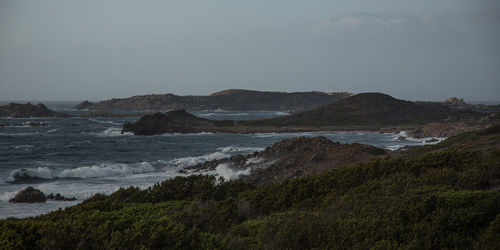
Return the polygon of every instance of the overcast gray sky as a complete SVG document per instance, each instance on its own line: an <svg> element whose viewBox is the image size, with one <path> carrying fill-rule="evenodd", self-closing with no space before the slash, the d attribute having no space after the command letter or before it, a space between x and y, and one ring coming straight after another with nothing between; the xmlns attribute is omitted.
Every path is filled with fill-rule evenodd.
<svg viewBox="0 0 500 250"><path fill-rule="evenodd" d="M438 100L453 96L463 97L467 100L500 100L500 0L289 0L145 0L141 1L113 0L85 0L79 1L57 0L0 0L0 100L97 100L151 93L206 94L229 88L282 91L316 91L383 92L398 98L413 100Z"/></svg>

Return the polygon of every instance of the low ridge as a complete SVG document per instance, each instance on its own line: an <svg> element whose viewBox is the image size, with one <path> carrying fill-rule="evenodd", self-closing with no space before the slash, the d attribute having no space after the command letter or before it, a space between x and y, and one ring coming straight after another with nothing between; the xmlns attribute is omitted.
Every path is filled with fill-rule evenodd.
<svg viewBox="0 0 500 250"><path fill-rule="evenodd" d="M282 92L272 92L236 89L230 89L211 94L207 96L180 96L171 94L140 95L127 98L117 98L96 103L85 101L76 106L75 109L110 110L171 110L181 109L196 110L213 110L217 109L230 110L289 110L293 111L308 110L338 101L351 95L345 92L337 93L311 92L294 92L290 93Z"/></svg>

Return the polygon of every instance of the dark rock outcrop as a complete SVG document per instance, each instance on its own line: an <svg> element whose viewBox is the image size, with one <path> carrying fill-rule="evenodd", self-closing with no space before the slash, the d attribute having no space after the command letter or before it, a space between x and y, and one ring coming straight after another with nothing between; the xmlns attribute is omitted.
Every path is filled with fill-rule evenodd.
<svg viewBox="0 0 500 250"><path fill-rule="evenodd" d="M30 186L26 188L17 193L15 197L9 200L9 202L16 203L42 203L46 202L47 199L43 192Z"/></svg>
<svg viewBox="0 0 500 250"><path fill-rule="evenodd" d="M94 103L90 102L87 100L82 102L73 108L76 108L74 109L82 110L91 109L93 107Z"/></svg>
<svg viewBox="0 0 500 250"><path fill-rule="evenodd" d="M172 94L163 94L135 96L127 98L117 98L96 103L85 101L76 106L75 109L112 110L175 110L183 108L190 110L213 110L217 109L230 110L288 110L295 111L312 109L335 102L350 96L350 93L343 92L335 93L313 92L295 92L291 93L281 92L269 92L234 89L219 92L206 96L180 96Z"/></svg>
<svg viewBox="0 0 500 250"><path fill-rule="evenodd" d="M51 199L59 201L73 201L78 200L74 197L68 198L63 196L59 193L58 193L55 195L52 193L47 196L47 199Z"/></svg>
<svg viewBox="0 0 500 250"><path fill-rule="evenodd" d="M146 115L142 117L134 123L125 123L122 129L122 133L128 132L132 132L137 135L149 135L169 133L190 133L207 132L212 131L215 124L215 122L210 120L199 118L183 110L178 110L174 111L171 111L164 114L159 112L151 115Z"/></svg>
<svg viewBox="0 0 500 250"><path fill-rule="evenodd" d="M44 105L40 103L36 105L30 103L24 104L10 103L0 107L0 117L24 118L35 117L69 117L69 115L62 113L57 112L50 110Z"/></svg>

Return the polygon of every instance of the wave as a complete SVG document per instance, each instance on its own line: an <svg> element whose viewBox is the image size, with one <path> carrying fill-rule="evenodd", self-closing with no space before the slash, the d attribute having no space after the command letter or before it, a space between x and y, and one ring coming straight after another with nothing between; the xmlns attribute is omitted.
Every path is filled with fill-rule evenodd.
<svg viewBox="0 0 500 250"><path fill-rule="evenodd" d="M181 168L183 168L191 166L208 161L217 160L230 157L230 155L224 153L218 152L200 156L179 158L172 160L168 162L171 166Z"/></svg>
<svg viewBox="0 0 500 250"><path fill-rule="evenodd" d="M95 122L105 124L119 125L123 125L121 123L117 123L112 121L103 121L91 118L89 118L89 120Z"/></svg>
<svg viewBox="0 0 500 250"><path fill-rule="evenodd" d="M392 134L392 141L397 141L402 140L410 142L415 143L422 145L431 144L436 144L445 140L447 138L445 137L433 137L417 138L411 137L407 135L406 131L400 131L400 133L396 134Z"/></svg>
<svg viewBox="0 0 500 250"><path fill-rule="evenodd" d="M221 176L223 177L225 181L235 180L239 178L242 175L250 175L251 171L251 168L247 168L244 170L234 170L230 168L230 164L222 163L217 166L215 170L217 175Z"/></svg>
<svg viewBox="0 0 500 250"><path fill-rule="evenodd" d="M290 113L288 112L281 111L277 111L273 113L274 115L281 116L290 115Z"/></svg>
<svg viewBox="0 0 500 250"><path fill-rule="evenodd" d="M219 150L223 153L238 152L247 152L251 153L264 150L264 148L256 147L243 147L230 146L226 147L220 147L216 149Z"/></svg>
<svg viewBox="0 0 500 250"><path fill-rule="evenodd" d="M122 128L115 127L111 127L101 132L95 133L89 133L96 136L104 137L115 136L124 136L133 135L133 133L131 132L124 132L122 135Z"/></svg>
<svg viewBox="0 0 500 250"><path fill-rule="evenodd" d="M103 164L91 166L80 167L72 169L65 169L60 173L59 177L64 178L92 178L114 176L132 174L137 174L141 173L152 172L156 170L152 165L146 162L143 162L136 165L130 165L122 163L110 164Z"/></svg>
<svg viewBox="0 0 500 250"><path fill-rule="evenodd" d="M142 163L130 164L120 163L106 164L102 164L90 166L86 166L69 169L57 169L46 167L28 168L16 169L12 171L5 181L8 183L18 183L38 181L67 178L74 179L96 178L103 177L119 176L131 174L136 174L152 172L157 170L154 166L146 162L140 162Z"/></svg>
<svg viewBox="0 0 500 250"><path fill-rule="evenodd" d="M169 136L167 137L176 136L201 136L212 135L215 133L209 132L200 132L198 133L168 133L157 135L155 136Z"/></svg>
<svg viewBox="0 0 500 250"><path fill-rule="evenodd" d="M29 145L25 144L27 145L18 145L14 146L14 149L23 149L27 150L28 148L32 148L35 146L33 145Z"/></svg>
<svg viewBox="0 0 500 250"><path fill-rule="evenodd" d="M34 132L18 133L0 133L0 136L26 136L39 135L38 131L36 131Z"/></svg>

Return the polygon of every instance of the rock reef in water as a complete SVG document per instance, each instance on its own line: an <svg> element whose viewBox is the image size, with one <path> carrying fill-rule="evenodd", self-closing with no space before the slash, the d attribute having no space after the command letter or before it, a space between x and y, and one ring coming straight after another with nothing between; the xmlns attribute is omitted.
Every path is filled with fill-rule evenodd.
<svg viewBox="0 0 500 250"><path fill-rule="evenodd" d="M37 189L36 189L31 186L30 186L26 188L17 193L15 197L9 200L9 202L16 203L42 203L46 202L47 199L44 193Z"/></svg>

